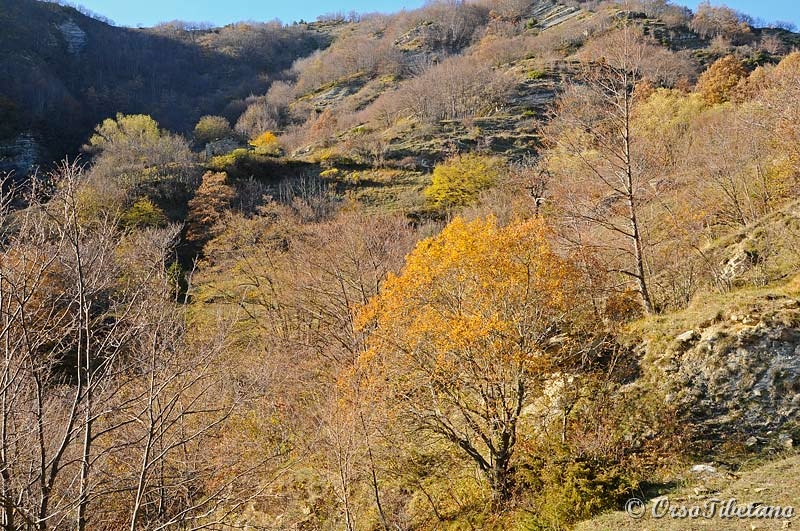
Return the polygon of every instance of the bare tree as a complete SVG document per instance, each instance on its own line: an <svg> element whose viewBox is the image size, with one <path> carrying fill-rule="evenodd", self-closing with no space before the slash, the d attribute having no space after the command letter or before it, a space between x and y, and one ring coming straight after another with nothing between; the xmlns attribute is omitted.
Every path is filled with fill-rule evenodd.
<svg viewBox="0 0 800 531"><path fill-rule="evenodd" d="M35 190L27 208L10 214L6 197L0 198L0 219L4 233L0 250L0 520L3 531L60 529L66 526L78 530L107 528L162 529L177 525L196 530L213 522L231 521L231 515L264 488L253 479L253 463L245 464L232 452L220 470L218 457L207 451L237 402L223 392L218 362L225 335L221 330L219 341L190 347L186 341L183 309L174 302L174 286L165 266L181 227L122 232L114 215L89 210L82 201L83 171L78 163L63 163L51 177L51 188L46 195ZM46 204L35 200L38 195L50 197ZM127 513L131 520L119 519Z"/></svg>
<svg viewBox="0 0 800 531"><path fill-rule="evenodd" d="M549 168L555 177L552 184L559 189L555 196L563 198L562 208L575 236L584 241L588 232L595 230L605 234L604 248L615 255L608 266L634 281L644 310L649 314L654 311L649 285L649 274L646 256L648 242L641 221L643 208L654 193L653 176L648 171L644 154L637 151L637 141L632 121L638 86L647 78L652 80L658 72L648 72L646 66L661 50L646 41L632 28L627 26L596 45L598 56L585 63L579 81L569 86L558 102L554 119L544 132L551 149Z"/></svg>

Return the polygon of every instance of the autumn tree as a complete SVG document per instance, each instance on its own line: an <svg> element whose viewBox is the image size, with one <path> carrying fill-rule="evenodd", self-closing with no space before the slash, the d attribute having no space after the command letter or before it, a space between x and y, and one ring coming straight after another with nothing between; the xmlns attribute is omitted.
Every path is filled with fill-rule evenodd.
<svg viewBox="0 0 800 531"><path fill-rule="evenodd" d="M387 480L377 456L377 433L385 426L383 417L359 396L353 383L339 385L338 377L351 370L363 347L363 333L354 326L354 312L376 295L389 272L398 269L416 236L404 217L350 212L305 223L302 211L313 207L296 205L310 199L298 197L289 206L276 201L265 205L256 216L230 215L224 224L224 231L204 247L208 260L235 274L219 276L200 272L203 280L194 298L231 301L215 308L231 313L246 349L228 352L235 361L228 375L240 384L258 389L256 416L269 424L269 428L306 452L315 478L330 492L343 528L361 529L366 518L361 493L368 489L373 506L380 513ZM255 347L259 355L250 354Z"/></svg>
<svg viewBox="0 0 800 531"><path fill-rule="evenodd" d="M138 227L162 227L166 225L167 219L163 210L156 205L148 198L144 197L137 200L133 204L127 211L121 215L120 222L123 226L131 228Z"/></svg>
<svg viewBox="0 0 800 531"><path fill-rule="evenodd" d="M255 99L248 105L236 122L235 127L236 131L246 137L251 138L258 135L264 131L277 129L278 123L275 117L278 113L262 98Z"/></svg>
<svg viewBox="0 0 800 531"><path fill-rule="evenodd" d="M280 146L277 137L270 131L265 131L260 134L250 141L250 145L255 149L256 153L263 154L276 155L280 153Z"/></svg>
<svg viewBox="0 0 800 531"><path fill-rule="evenodd" d="M697 84L697 89L707 103L712 104L720 104L730 100L737 86L740 82L747 74L740 60L734 56L729 55L714 62L700 77Z"/></svg>
<svg viewBox="0 0 800 531"><path fill-rule="evenodd" d="M195 126L193 134L195 142L200 146L204 146L208 143L217 140L230 137L235 135L227 119L220 116L207 115L200 118Z"/></svg>
<svg viewBox="0 0 800 531"><path fill-rule="evenodd" d="M126 115L119 113L115 119L107 119L98 125L84 149L93 155L92 174L100 179L112 179L124 186L131 186L149 180L157 180L169 177L185 178L194 159L186 141L181 137L161 129L156 121L146 115Z"/></svg>
<svg viewBox="0 0 800 531"><path fill-rule="evenodd" d="M185 334L185 308L174 301L174 277L165 265L173 257L179 226L122 228L119 220L105 212L87 211L78 192L86 179L80 165L63 163L50 178L46 203L38 200L43 193L32 194L26 208L15 213L14 229L4 233L5 243L0 252L0 501L0 522L4 531L64 529L164 529L172 526L195 530L230 519L233 511L259 493L262 485L253 479L252 467L262 467L272 454L244 465L239 453L209 450L224 439L223 426L235 404L224 386L219 362L226 336L223 329L214 341L195 340L190 346ZM7 231L7 202L0 195L0 228Z"/></svg>
<svg viewBox="0 0 800 531"><path fill-rule="evenodd" d="M738 42L744 39L750 35L750 28L741 15L731 8L724 6L712 6L709 1L704 1L699 4L695 14L690 22L689 27L703 38L722 37Z"/></svg>
<svg viewBox="0 0 800 531"><path fill-rule="evenodd" d="M358 362L369 391L363 396L381 396L398 417L414 428L438 435L475 462L490 484L495 502L501 503L509 499L513 480L513 459L519 423L527 420L523 411L541 391L542 378L553 366L569 341L555 342L555 338L570 331L568 306L573 305L573 269L549 247L546 227L538 220L517 222L503 228L491 217L470 222L457 218L437 236L421 241L408 256L401 274L389 277L381 293L359 312L358 324L369 333L366 351Z"/></svg>
<svg viewBox="0 0 800 531"><path fill-rule="evenodd" d="M212 229L229 207L236 194L234 189L228 182L227 174L223 172L212 173L210 171L203 175L202 182L194 197L189 203L189 211L187 219L187 239L192 242L205 242L213 236Z"/></svg>
<svg viewBox="0 0 800 531"><path fill-rule="evenodd" d="M154 256L155 267L144 267L135 274L124 274L118 219L105 215L85 217L78 190L85 180L81 165L64 162L50 177L49 202L41 203L34 194L28 207L17 216L19 232L8 239L0 261L0 318L4 324L0 336L5 347L3 388L0 393L8 406L2 410L0 441L4 493L16 501L2 510L7 529L17 529L12 522L26 521L26 528L42 531L72 523L70 529L83 530L91 528L101 494L109 487L103 470L108 456L106 444L118 425L105 423L113 402L125 384L119 373L145 307L140 304L148 288L148 277L163 271L164 255Z"/></svg>
<svg viewBox="0 0 800 531"><path fill-rule="evenodd" d="M789 170L786 181L787 191L796 194L800 187L800 124L800 60L800 52L793 52L784 58L771 73L768 87L761 96L761 101L754 121L762 131L769 133L770 147L777 160L785 159Z"/></svg>
<svg viewBox="0 0 800 531"><path fill-rule="evenodd" d="M429 24L429 45L441 48L445 51L453 53L462 49L471 43L478 29L487 22L489 10L478 3L474 4L450 0L442 0L428 3L420 13Z"/></svg>
<svg viewBox="0 0 800 531"><path fill-rule="evenodd" d="M387 113L396 115L410 112L424 122L435 123L444 120L455 120L470 117L489 115L504 106L515 83L512 78L486 64L481 64L474 56L453 56L437 64L422 65L420 74L404 83L395 91L385 93L376 101L376 105L384 108Z"/></svg>
<svg viewBox="0 0 800 531"><path fill-rule="evenodd" d="M448 159L434 168L431 185L425 190L425 196L432 205L443 210L451 210L456 208L470 205L476 202L481 191L485 190L496 184L505 170L500 158L471 153L463 155L457 155Z"/></svg>
<svg viewBox="0 0 800 531"><path fill-rule="evenodd" d="M707 240L706 228L712 216L711 211L703 204L702 195L698 193L697 173L685 171L696 144L700 144L696 124L708 109L701 96L695 93L688 94L674 89L658 88L646 98L637 102L633 115L633 124L638 140L638 148L648 173L654 176L650 184L657 190L657 195L648 197L647 207L643 212L642 222L648 233L650 262L657 273L651 280L652 294L661 307L683 307L703 284L710 265L709 260L703 249Z"/></svg>

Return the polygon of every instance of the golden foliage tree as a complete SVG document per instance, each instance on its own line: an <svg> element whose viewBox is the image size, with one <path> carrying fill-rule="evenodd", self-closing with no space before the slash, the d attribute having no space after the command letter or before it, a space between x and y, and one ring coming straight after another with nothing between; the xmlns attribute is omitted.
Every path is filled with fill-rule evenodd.
<svg viewBox="0 0 800 531"><path fill-rule="evenodd" d="M368 332L367 351L359 358L366 385L372 387L366 396L383 394L386 404L396 408L397 417L408 421L412 427L437 434L475 462L490 484L495 502L507 501L512 484L512 463L519 424L525 417L524 411L541 390L540 379L555 362L554 339L568 330L568 306L572 304L573 268L548 245L547 230L540 220L518 222L502 227L491 217L468 222L458 217L437 236L421 241L408 257L402 273L388 278L381 293L359 312L357 323Z"/></svg>
<svg viewBox="0 0 800 531"><path fill-rule="evenodd" d="M493 186L501 176L503 169L501 159L472 153L452 157L443 163L436 166L433 172L432 183L425 191L425 196L435 207L445 210L471 205L477 201L480 192Z"/></svg>
<svg viewBox="0 0 800 531"><path fill-rule="evenodd" d="M792 173L791 186L794 194L800 187L800 52L793 52L784 58L776 67L772 73L772 82L773 86L764 96L765 106L768 116L767 121L775 124L774 128L773 147L778 154L785 154L788 158Z"/></svg>
<svg viewBox="0 0 800 531"><path fill-rule="evenodd" d="M746 77L746 72L740 60L734 56L729 55L714 62L700 77L697 84L697 89L707 103L712 104L720 104L730 100L734 91L742 78Z"/></svg>
<svg viewBox="0 0 800 531"><path fill-rule="evenodd" d="M250 145L254 148L257 153L266 154L278 154L280 151L280 147L276 135L269 131L265 131L250 141Z"/></svg>

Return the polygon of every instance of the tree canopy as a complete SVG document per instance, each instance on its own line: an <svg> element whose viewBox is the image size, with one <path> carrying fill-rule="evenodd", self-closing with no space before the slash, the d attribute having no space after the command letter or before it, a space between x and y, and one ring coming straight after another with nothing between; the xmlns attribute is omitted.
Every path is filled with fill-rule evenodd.
<svg viewBox="0 0 800 531"><path fill-rule="evenodd" d="M402 273L388 278L383 291L360 312L359 323L369 332L368 349L361 359L361 368L374 378L375 392L387 386L391 402L397 404L397 415L419 428L438 434L470 456L486 476L498 502L508 497L510 464L516 440L517 428L525 408L539 392L538 380L554 361L551 340L569 328L565 318L575 275L570 265L553 251L547 240L547 229L540 220L518 221L504 227L492 217L468 222L458 217L437 236L421 241L408 257Z"/></svg>
<svg viewBox="0 0 800 531"><path fill-rule="evenodd" d="M499 158L472 153L452 157L434 168L432 179L432 183L425 191L426 198L435 206L444 210L471 205L476 202L481 191L485 190L496 184L503 171L503 165Z"/></svg>
<svg viewBox="0 0 800 531"><path fill-rule="evenodd" d="M182 137L161 129L154 119L146 115L125 115L119 112L115 119L107 119L97 126L85 149L94 155L93 174L111 178L131 184L144 180L162 178L169 175L180 176L186 169L193 157L186 141Z"/></svg>

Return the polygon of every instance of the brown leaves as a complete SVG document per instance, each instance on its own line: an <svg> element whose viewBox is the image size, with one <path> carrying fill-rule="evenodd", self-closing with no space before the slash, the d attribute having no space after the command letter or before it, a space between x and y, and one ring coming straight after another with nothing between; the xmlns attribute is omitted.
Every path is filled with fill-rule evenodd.
<svg viewBox="0 0 800 531"><path fill-rule="evenodd" d="M741 79L746 76L746 72L741 62L735 56L729 55L718 60L709 67L700 77L698 81L697 88L705 101L710 104L719 104L730 100L734 91Z"/></svg>
<svg viewBox="0 0 800 531"><path fill-rule="evenodd" d="M223 172L213 173L209 171L202 178L202 182L193 199L189 201L189 212L187 222L187 240L191 242L205 242L213 235L212 228L221 218L224 212L235 197L235 190L227 183L227 174Z"/></svg>

